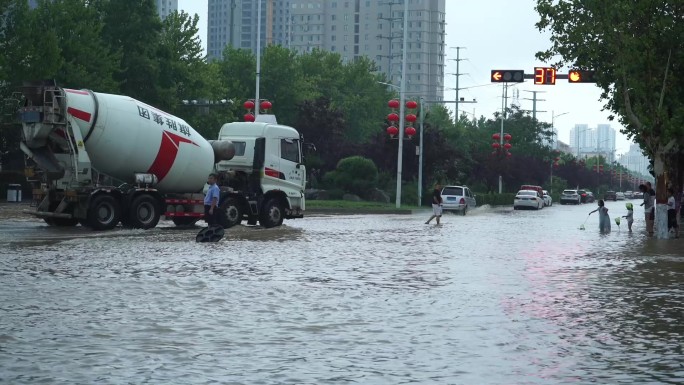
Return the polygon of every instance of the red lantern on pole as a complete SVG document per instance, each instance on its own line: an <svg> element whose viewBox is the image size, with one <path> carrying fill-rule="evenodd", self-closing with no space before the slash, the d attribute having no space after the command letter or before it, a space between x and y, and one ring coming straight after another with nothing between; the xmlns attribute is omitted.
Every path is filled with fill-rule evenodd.
<svg viewBox="0 0 684 385"><path fill-rule="evenodd" d="M492 143L492 148L497 149L501 148L500 147L500 144L497 142Z"/></svg>
<svg viewBox="0 0 684 385"><path fill-rule="evenodd" d="M505 143L503 147L507 150L508 150L513 147L512 146L510 143Z"/></svg>
<svg viewBox="0 0 684 385"><path fill-rule="evenodd" d="M509 134L508 133L504 134L504 140L506 141L510 141L512 138L513 137Z"/></svg>
<svg viewBox="0 0 684 385"><path fill-rule="evenodd" d="M416 130L414 127L410 126L405 128L405 134L410 138L416 134Z"/></svg>
<svg viewBox="0 0 684 385"><path fill-rule="evenodd" d="M513 156L512 155L512 153L508 152L507 152L506 156L509 157Z"/></svg>
<svg viewBox="0 0 684 385"><path fill-rule="evenodd" d="M399 121L399 115L395 113L390 113L389 115L388 113L387 119L388 121L393 122Z"/></svg>
<svg viewBox="0 0 684 385"><path fill-rule="evenodd" d="M389 134L392 137L396 136L399 132L398 128L394 126L389 126L386 131L388 135Z"/></svg>
<svg viewBox="0 0 684 385"><path fill-rule="evenodd" d="M414 114L407 114L405 118L407 122L413 123L417 120L417 116Z"/></svg>
<svg viewBox="0 0 684 385"><path fill-rule="evenodd" d="M255 120L255 116L253 115L254 114L248 113L244 115L244 121L249 122L254 122Z"/></svg>
<svg viewBox="0 0 684 385"><path fill-rule="evenodd" d="M272 103L270 101L266 100L261 102L260 106L262 110L268 110L272 108Z"/></svg>
<svg viewBox="0 0 684 385"><path fill-rule="evenodd" d="M418 105L417 102L413 101L414 100L410 100L405 103L407 104L405 104L408 109L416 109Z"/></svg>
<svg viewBox="0 0 684 385"><path fill-rule="evenodd" d="M246 100L243 105L245 109L251 111L255 106L254 102L251 100Z"/></svg>
<svg viewBox="0 0 684 385"><path fill-rule="evenodd" d="M492 136L492 139L497 141L500 140L500 134L496 133L495 132Z"/></svg>
<svg viewBox="0 0 684 385"><path fill-rule="evenodd" d="M393 99L389 101L388 102L388 107L394 109L395 109L399 108L400 104L399 100Z"/></svg>

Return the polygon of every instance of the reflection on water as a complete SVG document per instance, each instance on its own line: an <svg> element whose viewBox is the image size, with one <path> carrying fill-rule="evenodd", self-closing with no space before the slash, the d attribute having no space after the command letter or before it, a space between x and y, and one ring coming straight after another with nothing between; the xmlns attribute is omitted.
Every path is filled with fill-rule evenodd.
<svg viewBox="0 0 684 385"><path fill-rule="evenodd" d="M428 212L402 216L320 216L291 221L277 230L242 226L228 230L223 241L213 244L193 242L198 228L178 231L167 226L149 231L123 230L97 234L75 229L53 229L31 220L9 220L0 223L0 342L0 384L157 383L311 384L340 383L396 384L400 383L441 384L684 383L683 353L684 271L681 240L661 241L644 238L642 223L637 220L632 234L619 228L606 235L598 234L598 218L588 219L585 232L577 229L593 206L555 206L538 212L482 207L465 216L445 215L442 226L424 225Z"/></svg>

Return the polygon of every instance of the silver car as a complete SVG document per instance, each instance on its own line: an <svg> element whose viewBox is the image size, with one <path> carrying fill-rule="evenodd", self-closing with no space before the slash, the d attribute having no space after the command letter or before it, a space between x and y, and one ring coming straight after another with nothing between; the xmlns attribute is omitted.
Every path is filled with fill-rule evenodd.
<svg viewBox="0 0 684 385"><path fill-rule="evenodd" d="M581 202L581 197L578 191L579 190L570 189L568 189L563 191L561 195L560 200L561 205L570 203L571 204L580 204Z"/></svg>
<svg viewBox="0 0 684 385"><path fill-rule="evenodd" d="M454 211L465 215L467 211L476 207L476 201L475 196L467 186L444 186L441 192L443 203L442 207L443 211Z"/></svg>

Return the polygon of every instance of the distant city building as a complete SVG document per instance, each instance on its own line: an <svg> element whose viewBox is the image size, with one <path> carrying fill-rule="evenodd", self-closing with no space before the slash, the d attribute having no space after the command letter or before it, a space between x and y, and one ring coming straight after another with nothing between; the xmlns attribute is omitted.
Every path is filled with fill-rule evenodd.
<svg viewBox="0 0 684 385"><path fill-rule="evenodd" d="M571 130L569 139L570 147L574 149L575 156L580 157L588 157L600 155L604 157L610 162L615 161L616 135L616 131L610 125L604 124L600 124L595 128L590 128L588 124L577 124Z"/></svg>
<svg viewBox="0 0 684 385"><path fill-rule="evenodd" d="M166 18L167 16L175 11L178 11L178 0L155 0L157 11L159 15L162 20Z"/></svg>
<svg viewBox="0 0 684 385"><path fill-rule="evenodd" d="M284 46L300 52L307 52L318 49L339 53L343 61L348 62L364 56L376 62L378 72L384 72L391 83L398 85L400 80L403 37L403 0L360 0L348 1L326 0L260 0L262 4L261 27L261 47L271 44ZM414 96L422 96L431 101L443 100L445 27L445 0L409 1L406 79L408 92ZM229 46L256 51L258 11L258 0L208 0L207 54L210 59L222 58L224 47Z"/></svg>
<svg viewBox="0 0 684 385"><path fill-rule="evenodd" d="M640 173L645 176L650 176L648 168L650 162L648 157L644 155L639 145L635 144L631 144L628 152L620 156L618 160L625 167L630 170Z"/></svg>

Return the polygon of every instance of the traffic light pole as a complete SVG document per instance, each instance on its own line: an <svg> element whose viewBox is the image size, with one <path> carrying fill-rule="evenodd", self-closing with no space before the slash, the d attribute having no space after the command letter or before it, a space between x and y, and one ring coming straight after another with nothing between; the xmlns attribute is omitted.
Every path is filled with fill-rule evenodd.
<svg viewBox="0 0 684 385"><path fill-rule="evenodd" d="M503 148L504 126L505 112L506 101L507 97L507 87L508 87L506 82L504 81L502 91L502 109L501 114L500 137L500 148ZM503 193L502 192L503 187L502 180L502 176L500 172L498 181L499 183L499 194Z"/></svg>

